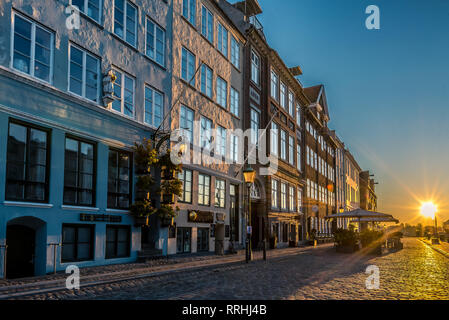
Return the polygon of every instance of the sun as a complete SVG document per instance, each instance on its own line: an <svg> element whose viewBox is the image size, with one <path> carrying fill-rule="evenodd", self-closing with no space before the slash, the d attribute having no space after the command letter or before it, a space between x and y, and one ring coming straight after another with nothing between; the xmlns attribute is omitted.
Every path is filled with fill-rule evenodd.
<svg viewBox="0 0 449 320"><path fill-rule="evenodd" d="M437 213L437 206L432 202L423 202L421 206L421 214L426 217L431 218L433 219L435 216L436 211Z"/></svg>

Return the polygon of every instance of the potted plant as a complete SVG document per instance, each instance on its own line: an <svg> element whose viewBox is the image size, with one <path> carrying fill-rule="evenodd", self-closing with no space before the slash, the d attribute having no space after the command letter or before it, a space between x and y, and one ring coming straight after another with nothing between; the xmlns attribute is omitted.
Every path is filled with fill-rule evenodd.
<svg viewBox="0 0 449 320"><path fill-rule="evenodd" d="M357 235L353 230L349 230L340 228L335 231L334 236L334 240L337 252L348 253L352 253L358 249L357 243L358 239Z"/></svg>
<svg viewBox="0 0 449 320"><path fill-rule="evenodd" d="M377 254L382 254L382 243L381 239L383 235L383 232L379 231L371 230L368 229L363 231L359 234L360 241L362 245L363 248L366 248L366 253Z"/></svg>
<svg viewBox="0 0 449 320"><path fill-rule="evenodd" d="M142 199L144 200L137 201L133 204L130 207L130 211L133 216L134 216L135 220L135 225L138 226L148 226L149 224L149 217L156 212L155 208L152 205L151 201L147 199Z"/></svg>
<svg viewBox="0 0 449 320"><path fill-rule="evenodd" d="M176 212L172 205L162 204L160 208L158 209L157 210L157 214L161 222L161 225L165 227L172 226L174 223L174 219L177 215L178 210L179 212L179 207L176 207Z"/></svg>

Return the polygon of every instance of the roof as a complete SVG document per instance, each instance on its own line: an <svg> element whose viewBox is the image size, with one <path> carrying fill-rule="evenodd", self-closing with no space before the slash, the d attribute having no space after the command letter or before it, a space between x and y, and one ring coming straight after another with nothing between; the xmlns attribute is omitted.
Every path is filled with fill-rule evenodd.
<svg viewBox="0 0 449 320"><path fill-rule="evenodd" d="M234 6L243 12L248 16L252 16L257 15L262 13L262 9L260 5L257 0L246 0L235 3Z"/></svg>
<svg viewBox="0 0 449 320"><path fill-rule="evenodd" d="M320 104L321 106L324 109L324 113L327 117L329 121L330 120L330 116L325 92L324 86L325 85L321 84L320 85L312 86L313 87L304 88L304 92L308 98L312 103L313 104Z"/></svg>

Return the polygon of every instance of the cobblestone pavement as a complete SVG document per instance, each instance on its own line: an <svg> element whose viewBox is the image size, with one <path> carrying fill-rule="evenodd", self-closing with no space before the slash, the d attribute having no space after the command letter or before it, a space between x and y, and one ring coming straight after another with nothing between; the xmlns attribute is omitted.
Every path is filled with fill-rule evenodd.
<svg viewBox="0 0 449 320"><path fill-rule="evenodd" d="M28 298L35 299L190 299L399 299L449 299L449 259L415 238L404 238L404 250L378 257L355 254L337 254L334 249L328 246L310 250L297 249L296 253L279 257L272 257L268 262L254 261L248 265L238 262L192 270L185 272L181 271L159 276L85 288L78 291L68 291L36 295ZM367 290L365 284L368 276L365 272L368 265L377 265L380 270L380 289Z"/></svg>

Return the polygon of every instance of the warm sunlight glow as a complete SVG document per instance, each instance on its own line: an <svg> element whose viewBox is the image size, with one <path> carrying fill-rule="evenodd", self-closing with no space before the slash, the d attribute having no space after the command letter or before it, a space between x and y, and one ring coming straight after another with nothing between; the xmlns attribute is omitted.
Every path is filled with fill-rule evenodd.
<svg viewBox="0 0 449 320"><path fill-rule="evenodd" d="M426 217L434 219L437 209L436 205L432 202L424 202L426 203L422 203L421 210L421 214Z"/></svg>

